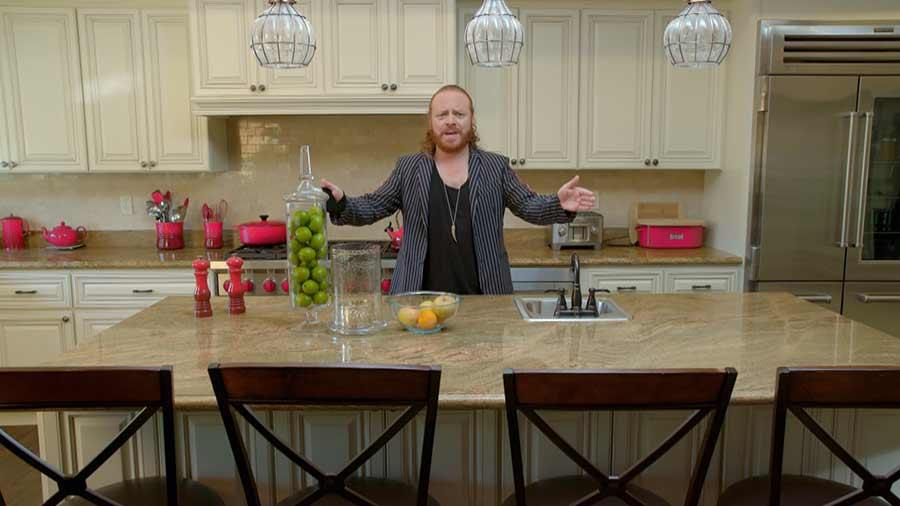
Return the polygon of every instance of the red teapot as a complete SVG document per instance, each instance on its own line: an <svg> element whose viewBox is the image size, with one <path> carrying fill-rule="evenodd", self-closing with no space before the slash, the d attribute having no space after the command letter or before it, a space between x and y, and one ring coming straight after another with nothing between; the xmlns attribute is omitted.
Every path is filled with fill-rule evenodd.
<svg viewBox="0 0 900 506"><path fill-rule="evenodd" d="M63 221L59 225L48 231L45 227L42 227L43 238L50 244L59 247L66 247L73 246L84 241L87 236L87 231L82 225L74 229L66 225Z"/></svg>

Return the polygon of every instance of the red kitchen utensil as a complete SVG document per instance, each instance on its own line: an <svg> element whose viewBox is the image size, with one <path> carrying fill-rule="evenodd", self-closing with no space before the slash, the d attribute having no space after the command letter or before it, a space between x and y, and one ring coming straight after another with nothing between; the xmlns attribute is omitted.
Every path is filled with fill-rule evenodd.
<svg viewBox="0 0 900 506"><path fill-rule="evenodd" d="M164 195L158 190L156 190L152 192L151 197L153 201L156 205L158 205L162 203L164 199Z"/></svg>
<svg viewBox="0 0 900 506"><path fill-rule="evenodd" d="M268 215L260 215L260 221L244 223L240 224L236 227L241 241L244 245L268 245L281 244L286 242L286 227L284 222L280 221L268 221Z"/></svg>
<svg viewBox="0 0 900 506"><path fill-rule="evenodd" d="M2 219L2 237L5 250L25 249L25 240L30 231L28 224L25 220L20 217L10 215Z"/></svg>
<svg viewBox="0 0 900 506"><path fill-rule="evenodd" d="M65 222L62 222L51 230L42 227L42 233L43 237L48 243L58 247L66 247L73 246L85 240L87 236L87 230L82 225L74 229L66 225Z"/></svg>

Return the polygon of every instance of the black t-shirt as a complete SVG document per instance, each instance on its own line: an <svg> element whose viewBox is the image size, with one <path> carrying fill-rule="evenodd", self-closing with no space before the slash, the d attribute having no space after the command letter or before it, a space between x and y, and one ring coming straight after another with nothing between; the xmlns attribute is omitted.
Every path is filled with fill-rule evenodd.
<svg viewBox="0 0 900 506"><path fill-rule="evenodd" d="M459 190L445 185L438 172L436 165L432 159L431 163L432 171L429 191L428 232L428 244L424 266L422 290L443 291L461 294L482 294L479 284L473 232L468 180ZM452 238L451 227L454 208L456 208L456 242Z"/></svg>

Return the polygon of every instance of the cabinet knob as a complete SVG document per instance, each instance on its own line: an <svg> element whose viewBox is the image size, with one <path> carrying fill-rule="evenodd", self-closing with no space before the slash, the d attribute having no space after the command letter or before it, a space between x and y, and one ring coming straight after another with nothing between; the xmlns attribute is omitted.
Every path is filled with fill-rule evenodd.
<svg viewBox="0 0 900 506"><path fill-rule="evenodd" d="M151 168L157 166L157 162L155 161L150 161L149 164Z"/></svg>
<svg viewBox="0 0 900 506"><path fill-rule="evenodd" d="M258 86L260 87L258 88L260 92L264 92L266 89L266 85L263 84Z"/></svg>
<svg viewBox="0 0 900 506"><path fill-rule="evenodd" d="M70 321L70 318L67 316L63 316L62 318L62 322L66 323Z"/></svg>
<svg viewBox="0 0 900 506"><path fill-rule="evenodd" d="M644 165L646 166L650 166L651 164L651 160L648 158L644 160Z"/></svg>
<svg viewBox="0 0 900 506"><path fill-rule="evenodd" d="M518 164L518 160L513 158L513 159L510 160L510 164L512 165L516 165Z"/></svg>
<svg viewBox="0 0 900 506"><path fill-rule="evenodd" d="M145 161L141 161L140 164L141 167L144 168L148 167L148 162Z"/></svg>
<svg viewBox="0 0 900 506"><path fill-rule="evenodd" d="M9 167L9 163L6 161L0 161L0 167L4 168L8 168Z"/></svg>
<svg viewBox="0 0 900 506"><path fill-rule="evenodd" d="M396 91L398 87L399 86L395 83L392 83L390 86L390 90L392 91Z"/></svg>
<svg viewBox="0 0 900 506"><path fill-rule="evenodd" d="M256 85L250 85L250 91L255 92L257 89Z"/></svg>
<svg viewBox="0 0 900 506"><path fill-rule="evenodd" d="M18 167L17 166L18 164L16 162L12 161L9 162L9 167L12 168Z"/></svg>
<svg viewBox="0 0 900 506"><path fill-rule="evenodd" d="M526 161L524 158L520 158L519 161L519 165L525 165Z"/></svg>
<svg viewBox="0 0 900 506"><path fill-rule="evenodd" d="M387 83L383 83L381 86L381 89L387 91L389 87Z"/></svg>
<svg viewBox="0 0 900 506"><path fill-rule="evenodd" d="M653 159L652 164L654 166L658 166L659 164L659 160L657 159Z"/></svg>

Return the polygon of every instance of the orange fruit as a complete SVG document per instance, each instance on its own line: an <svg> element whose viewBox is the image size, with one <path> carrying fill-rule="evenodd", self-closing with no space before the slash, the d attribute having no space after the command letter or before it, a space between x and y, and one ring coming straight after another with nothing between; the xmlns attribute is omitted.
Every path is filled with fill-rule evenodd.
<svg viewBox="0 0 900 506"><path fill-rule="evenodd" d="M433 310L429 309L422 309L419 313L417 321L417 328L424 330L430 330L435 328L438 322L437 316Z"/></svg>

